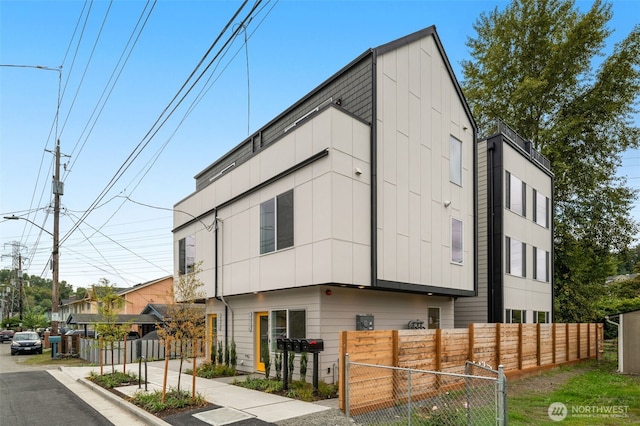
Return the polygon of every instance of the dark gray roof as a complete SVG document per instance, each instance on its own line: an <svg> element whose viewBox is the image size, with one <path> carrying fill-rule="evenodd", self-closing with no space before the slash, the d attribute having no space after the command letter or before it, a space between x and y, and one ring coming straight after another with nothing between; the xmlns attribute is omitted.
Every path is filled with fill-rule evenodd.
<svg viewBox="0 0 640 426"><path fill-rule="evenodd" d="M136 324L155 324L163 320L155 315L149 314L119 314L116 323L121 324L129 323ZM80 325L100 323L101 322L101 315L97 314L89 314L75 313L69 315L66 321L67 324L73 324Z"/></svg>

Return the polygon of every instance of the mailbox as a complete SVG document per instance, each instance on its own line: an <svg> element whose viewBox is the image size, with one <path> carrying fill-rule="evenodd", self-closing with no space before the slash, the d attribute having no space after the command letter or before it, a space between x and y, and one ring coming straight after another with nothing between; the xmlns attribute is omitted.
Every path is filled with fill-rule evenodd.
<svg viewBox="0 0 640 426"><path fill-rule="evenodd" d="M320 352L324 350L324 344L322 339L303 339L301 342L301 351L304 352L315 353Z"/></svg>
<svg viewBox="0 0 640 426"><path fill-rule="evenodd" d="M57 360L58 356L59 351L60 353L61 339L62 341L61 336L49 336L49 341L51 345L51 357Z"/></svg>
<svg viewBox="0 0 640 426"><path fill-rule="evenodd" d="M284 339L280 338L277 338L276 343L277 349L280 350L284 350L285 348L285 346Z"/></svg>
<svg viewBox="0 0 640 426"><path fill-rule="evenodd" d="M289 351L293 351L293 341L290 339L283 339L284 341L285 350Z"/></svg>
<svg viewBox="0 0 640 426"><path fill-rule="evenodd" d="M301 340L299 339L291 339L293 348L293 351L299 353L301 352Z"/></svg>

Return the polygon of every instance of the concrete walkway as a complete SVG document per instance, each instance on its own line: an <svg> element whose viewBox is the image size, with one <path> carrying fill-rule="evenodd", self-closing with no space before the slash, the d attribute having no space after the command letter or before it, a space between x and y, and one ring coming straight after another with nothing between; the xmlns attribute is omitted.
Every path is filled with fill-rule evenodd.
<svg viewBox="0 0 640 426"><path fill-rule="evenodd" d="M331 410L331 416L342 416L342 420L349 421L337 409L338 403L337 399L328 400L317 403L310 403L240 387L230 384L234 378L206 379L196 377L196 391L209 402L216 405L215 409L202 411L193 415L204 424L226 425L241 421L245 423L251 419L261 420L255 424L275 424L302 416L310 416ZM53 376L96 409L116 425L166 425L170 424L94 384L86 379L92 371L99 374L100 367L61 367L50 372ZM147 392L161 390L164 377L164 361L155 361L147 364ZM179 360L170 360L167 381L167 389L177 387L178 378ZM118 391L130 396L136 393L145 391L144 382L139 389L137 384L118 388ZM193 376L182 374L181 381L181 389L191 390ZM126 371L138 375L138 364L126 365ZM112 366L104 366L104 372L109 372ZM116 370L122 371L123 365L117 365ZM193 363L189 363L182 368L191 368ZM142 375L144 379L144 365Z"/></svg>

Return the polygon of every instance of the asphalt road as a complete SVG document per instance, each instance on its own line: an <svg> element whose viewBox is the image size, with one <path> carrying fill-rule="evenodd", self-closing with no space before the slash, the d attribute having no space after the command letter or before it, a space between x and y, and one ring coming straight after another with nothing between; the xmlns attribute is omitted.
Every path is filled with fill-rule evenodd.
<svg viewBox="0 0 640 426"><path fill-rule="evenodd" d="M10 343L2 343L0 349L0 424L16 426L31 425L63 425L68 426L113 425L94 409L75 395L48 373L46 369L51 367L26 366L20 363L32 355L24 355L10 356Z"/></svg>

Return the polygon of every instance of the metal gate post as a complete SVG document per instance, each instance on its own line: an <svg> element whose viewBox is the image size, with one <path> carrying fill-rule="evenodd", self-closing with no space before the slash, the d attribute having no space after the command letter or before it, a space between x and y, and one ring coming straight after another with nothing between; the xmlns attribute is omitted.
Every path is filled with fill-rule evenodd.
<svg viewBox="0 0 640 426"><path fill-rule="evenodd" d="M504 374L504 370L503 365L498 365L498 396L497 422L496 422L498 426L506 426L508 422L507 415L506 392L506 378Z"/></svg>
<svg viewBox="0 0 640 426"><path fill-rule="evenodd" d="M408 409L408 426L411 426L412 411L411 404L411 372L409 369L408 374L408 405L407 403Z"/></svg>
<svg viewBox="0 0 640 426"><path fill-rule="evenodd" d="M350 408L349 385L349 378L350 370L349 359L349 355L347 352L345 355L345 378L344 382L345 392L345 414L348 419L350 416Z"/></svg>

